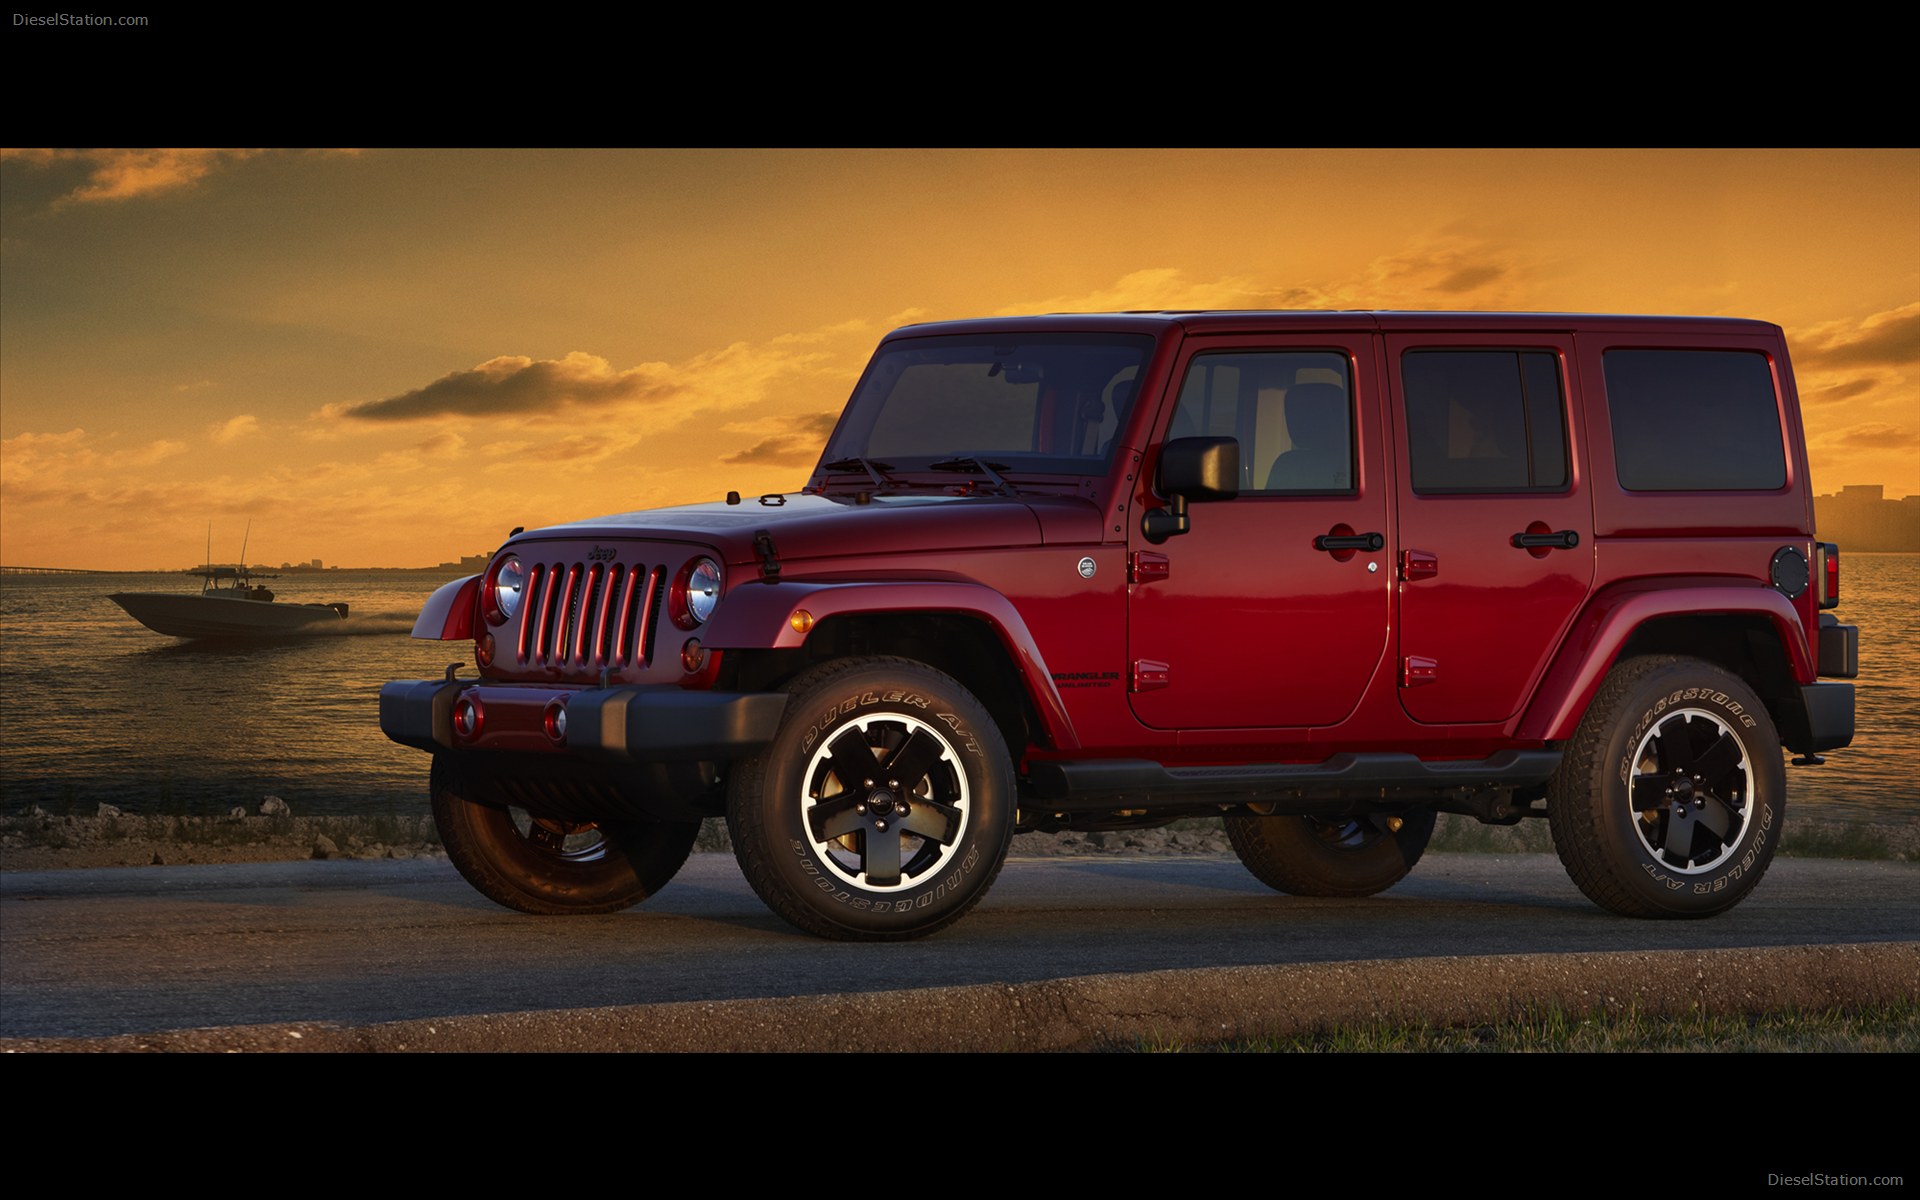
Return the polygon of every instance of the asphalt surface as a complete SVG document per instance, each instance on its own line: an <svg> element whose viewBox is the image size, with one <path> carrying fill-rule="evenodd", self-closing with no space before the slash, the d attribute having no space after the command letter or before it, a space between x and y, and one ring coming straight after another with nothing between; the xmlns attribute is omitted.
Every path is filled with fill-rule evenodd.
<svg viewBox="0 0 1920 1200"><path fill-rule="evenodd" d="M1575 1010L1633 1004L1643 1012L1821 1006L1920 996L1920 864L1780 859L1741 907L1709 921L1649 922L1613 917L1586 902L1551 856L1432 854L1392 892L1367 900L1307 900L1271 893L1229 857L1014 859L976 911L936 937L887 946L829 943L795 932L764 909L727 855L697 855L670 887L643 907L608 917L541 919L510 913L479 897L444 861L326 862L25 872L0 877L0 1049L794 1050L866 1046L907 1049L1085 1049L1143 1036L1231 1036L1279 1032L1389 1013L1452 1021L1544 1002Z"/></svg>

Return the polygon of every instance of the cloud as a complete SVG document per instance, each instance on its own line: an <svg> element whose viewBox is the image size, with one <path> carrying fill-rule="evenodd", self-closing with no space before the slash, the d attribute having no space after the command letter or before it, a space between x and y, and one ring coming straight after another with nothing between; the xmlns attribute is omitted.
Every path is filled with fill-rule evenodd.
<svg viewBox="0 0 1920 1200"><path fill-rule="evenodd" d="M1872 390L1877 386L1877 381L1872 379L1854 379L1847 382L1817 389L1813 389L1803 392L1803 396L1812 403L1823 404L1846 400Z"/></svg>
<svg viewBox="0 0 1920 1200"><path fill-rule="evenodd" d="M208 426L207 431L210 438L219 444L228 445L242 438L259 434L260 430L259 423L256 417L250 414L240 414L223 423L216 423Z"/></svg>
<svg viewBox="0 0 1920 1200"><path fill-rule="evenodd" d="M831 432L839 418L839 412L820 412L800 418L792 430L770 436L743 450L720 458L721 463L740 465L795 465L812 466L818 459L825 439Z"/></svg>
<svg viewBox="0 0 1920 1200"><path fill-rule="evenodd" d="M1089 292L1061 294L1004 306L995 315L1019 315L1056 312L1111 312L1137 310L1160 310L1257 308L1270 306L1274 293L1261 290L1251 281L1240 276L1211 281L1189 281L1178 268L1158 267L1133 271L1108 286Z"/></svg>
<svg viewBox="0 0 1920 1200"><path fill-rule="evenodd" d="M558 408L603 405L619 401L657 402L677 395L683 386L666 363L650 363L617 372L604 358L576 351L558 360L538 360L523 356L498 356L470 369L452 372L425 386L384 399L328 408L324 413L357 419L390 421L439 416L486 416L548 412Z"/></svg>
<svg viewBox="0 0 1920 1200"><path fill-rule="evenodd" d="M1803 367L1828 368L1867 366L1920 367L1920 301L1893 309L1875 313L1857 322L1832 322L1812 327L1796 336L1795 359Z"/></svg>
<svg viewBox="0 0 1920 1200"><path fill-rule="evenodd" d="M0 152L6 158L46 169L77 167L85 172L85 181L63 198L59 204L121 201L187 188L222 167L273 151L241 148L201 149L169 148L127 149L98 148L92 149L9 149ZM351 151L326 151L330 153L355 153Z"/></svg>
<svg viewBox="0 0 1920 1200"><path fill-rule="evenodd" d="M1867 422L1838 431L1819 440L1824 444L1864 450L1888 450L1920 446L1920 434L1905 427L1881 422Z"/></svg>
<svg viewBox="0 0 1920 1200"><path fill-rule="evenodd" d="M453 372L423 386L380 400L325 405L316 415L324 421L342 417L371 422L456 417L473 418L554 416L581 409L649 408L682 420L708 420L712 413L747 408L773 395L790 402L796 393L794 376L833 377L835 392L858 367L847 355L856 347L863 356L870 347L867 322L855 320L775 337L760 345L740 342L675 363L651 362L618 371L602 357L575 350L560 359L536 359L521 355L499 356L468 369ZM603 429L602 439L631 446L646 431Z"/></svg>
<svg viewBox="0 0 1920 1200"><path fill-rule="evenodd" d="M80 203L121 200L188 187L222 165L263 153L253 149L45 149L6 151L8 157L44 168L73 164L86 170L86 181L70 193L64 201Z"/></svg>

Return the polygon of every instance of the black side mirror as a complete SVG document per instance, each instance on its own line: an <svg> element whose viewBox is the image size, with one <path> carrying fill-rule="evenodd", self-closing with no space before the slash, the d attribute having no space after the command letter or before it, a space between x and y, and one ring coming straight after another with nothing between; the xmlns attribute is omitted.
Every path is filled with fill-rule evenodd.
<svg viewBox="0 0 1920 1200"><path fill-rule="evenodd" d="M1240 470L1238 441L1230 437L1187 437L1164 444L1159 463L1158 490L1171 498L1168 508L1148 510L1142 516L1143 535L1156 545L1191 528L1186 503L1228 500L1238 497Z"/></svg>

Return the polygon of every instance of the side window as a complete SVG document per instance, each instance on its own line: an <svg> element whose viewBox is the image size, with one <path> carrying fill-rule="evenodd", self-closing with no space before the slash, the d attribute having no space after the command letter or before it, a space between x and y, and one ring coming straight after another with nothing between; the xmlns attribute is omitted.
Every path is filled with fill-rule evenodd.
<svg viewBox="0 0 1920 1200"><path fill-rule="evenodd" d="M1568 485L1569 473L1564 401L1557 355L1547 350L1410 350L1402 358L1412 488L1417 493L1560 491Z"/></svg>
<svg viewBox="0 0 1920 1200"><path fill-rule="evenodd" d="M1761 353L1741 351L1647 350L1608 350L1603 356L1619 485L1630 491L1777 490L1785 485L1786 473L1778 406L1768 363Z"/></svg>
<svg viewBox="0 0 1920 1200"><path fill-rule="evenodd" d="M1192 360L1166 437L1229 436L1240 441L1241 494L1352 494L1355 489L1352 374L1348 357L1339 351L1266 351L1201 354Z"/></svg>

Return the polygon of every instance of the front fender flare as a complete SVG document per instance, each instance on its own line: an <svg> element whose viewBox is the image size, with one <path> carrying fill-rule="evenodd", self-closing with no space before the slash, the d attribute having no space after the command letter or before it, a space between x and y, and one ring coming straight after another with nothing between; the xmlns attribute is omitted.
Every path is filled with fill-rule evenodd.
<svg viewBox="0 0 1920 1200"><path fill-rule="evenodd" d="M1017 608L1002 594L984 585L969 582L904 580L868 582L788 582L744 585L727 593L701 637L709 649L786 649L804 646L807 636L792 620L797 609L812 617L808 629L832 617L866 613L947 613L974 617L986 622L1007 652L1054 748L1069 750L1079 748L1077 736L1041 653Z"/></svg>

